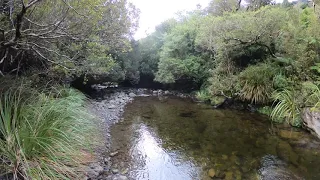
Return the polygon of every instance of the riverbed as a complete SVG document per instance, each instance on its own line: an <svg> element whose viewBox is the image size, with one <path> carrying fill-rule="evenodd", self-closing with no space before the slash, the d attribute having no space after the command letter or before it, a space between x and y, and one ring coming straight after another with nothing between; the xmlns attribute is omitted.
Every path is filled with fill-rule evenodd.
<svg viewBox="0 0 320 180"><path fill-rule="evenodd" d="M125 106L124 113L119 122L111 127L110 158L111 164L110 173L124 175L130 179L141 180L161 180L223 179L269 179L281 177L295 179L320 179L320 141L307 132L289 127L271 124L268 117L254 113L224 109L214 109L208 105L193 102L189 99L170 96L152 96L148 97L136 97ZM276 159L276 163L270 163L270 159ZM269 173L274 173L272 177Z"/></svg>

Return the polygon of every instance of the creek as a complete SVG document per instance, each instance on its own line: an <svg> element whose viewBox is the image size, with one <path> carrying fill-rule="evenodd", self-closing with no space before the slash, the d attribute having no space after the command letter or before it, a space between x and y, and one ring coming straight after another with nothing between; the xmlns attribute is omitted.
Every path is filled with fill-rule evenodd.
<svg viewBox="0 0 320 180"><path fill-rule="evenodd" d="M121 173L127 174L130 179L141 180L175 180L210 179L210 175L215 179L293 179L320 179L320 141L307 132L282 125L271 124L268 117L249 112L224 109L214 109L208 105L193 102L186 98L155 96L148 97L135 97L133 101L126 105L122 119L116 124L111 127L111 151L118 152L116 156L111 157L112 167Z"/></svg>

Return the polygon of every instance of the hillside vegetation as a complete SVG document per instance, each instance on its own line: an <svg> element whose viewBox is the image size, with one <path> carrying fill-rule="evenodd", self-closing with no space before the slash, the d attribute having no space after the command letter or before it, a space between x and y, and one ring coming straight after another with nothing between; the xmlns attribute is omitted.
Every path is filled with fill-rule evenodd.
<svg viewBox="0 0 320 180"><path fill-rule="evenodd" d="M281 4L273 4L263 1L259 4L250 3L245 7L240 6L238 1L223 1L213 0L209 7L203 9L199 7L196 11L181 13L175 18L166 21L159 25L154 33L139 41L136 47L139 54L140 65L137 71L154 76L156 81L163 83L173 83L181 81L193 82L200 90L197 94L200 100L209 101L213 104L219 103L227 97L262 106L266 105L272 107L264 107L259 111L269 114L274 121L280 122L285 121L295 126L301 126L300 114L303 108L308 107L317 108L319 103L320 43L320 26L318 6L314 7L310 4L285 2ZM133 57L131 61L137 61Z"/></svg>

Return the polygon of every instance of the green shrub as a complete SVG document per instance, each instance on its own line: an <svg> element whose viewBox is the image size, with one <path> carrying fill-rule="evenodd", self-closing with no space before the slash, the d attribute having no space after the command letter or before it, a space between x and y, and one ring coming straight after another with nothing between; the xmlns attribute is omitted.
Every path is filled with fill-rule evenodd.
<svg viewBox="0 0 320 180"><path fill-rule="evenodd" d="M21 91L9 91L1 95L0 104L0 154L1 160L0 164L4 166L5 173L12 173L15 179L79 179L80 173L78 171L81 164L81 150L86 147L87 137L89 137L90 132L94 132L94 125L90 121L92 118L83 106L85 98L82 94L72 89L64 89L59 92L61 97L57 98L41 93L35 93L27 98L22 96Z"/></svg>
<svg viewBox="0 0 320 180"><path fill-rule="evenodd" d="M214 96L210 98L211 105L215 106L218 105L219 105L225 102L226 98L227 97L221 96Z"/></svg>
<svg viewBox="0 0 320 180"><path fill-rule="evenodd" d="M276 103L276 104L270 116L273 121L279 122L279 119L284 119L287 123L297 127L301 126L302 123L300 114L301 112L301 102L299 98L300 93L298 93L293 89L285 89L281 91L274 92L273 97L273 98Z"/></svg>
<svg viewBox="0 0 320 180"><path fill-rule="evenodd" d="M284 75L280 73L280 74L275 75L273 79L273 85L274 89L283 89L291 85L291 84L287 77Z"/></svg>
<svg viewBox="0 0 320 180"><path fill-rule="evenodd" d="M237 76L235 75L229 74L231 75L220 75L214 74L209 80L210 85L209 88L209 93L210 93L212 97L217 96L224 96L233 97L238 90L237 83Z"/></svg>

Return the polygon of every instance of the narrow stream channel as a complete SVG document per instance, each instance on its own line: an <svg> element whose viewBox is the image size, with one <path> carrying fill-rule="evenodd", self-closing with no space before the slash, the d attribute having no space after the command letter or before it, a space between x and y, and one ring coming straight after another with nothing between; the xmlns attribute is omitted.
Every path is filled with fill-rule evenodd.
<svg viewBox="0 0 320 180"><path fill-rule="evenodd" d="M267 178L277 174L284 177L293 177L297 179L320 179L320 142L311 135L303 131L296 130L289 127L283 127L272 125L267 117L251 113L232 110L213 110L210 106L194 103L187 99L172 97L136 97L134 101L126 106L123 118L120 122L112 127L111 132L112 138L111 147L113 151L118 151L119 155L112 159L113 166L127 172L130 178L137 180L178 180L209 179L208 170L214 171L214 179L257 179L261 175ZM266 157L276 158L279 162L276 167L271 163L264 163Z"/></svg>

